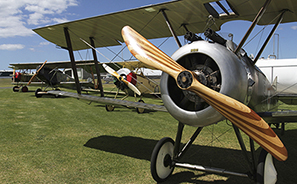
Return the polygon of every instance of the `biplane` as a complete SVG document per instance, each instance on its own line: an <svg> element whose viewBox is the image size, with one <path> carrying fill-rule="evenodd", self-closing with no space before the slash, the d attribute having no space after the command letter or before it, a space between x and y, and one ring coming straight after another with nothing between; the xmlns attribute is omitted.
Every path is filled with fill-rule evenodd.
<svg viewBox="0 0 297 184"><path fill-rule="evenodd" d="M105 63L98 63L99 71L101 72L96 77L94 72L96 70L94 61L86 60L82 60L78 61L75 61L77 67L81 68L90 74L90 76L87 81L79 81L80 85L83 91L91 91L100 92L102 97L104 93L115 94L115 99L120 94L126 95L120 100L124 100L129 96L134 95L136 101L143 103L142 97L147 95L160 98L160 90L159 83L161 75L159 71L154 70L150 67L146 68L146 66L138 61L125 61ZM23 70L23 72L15 72L13 79L13 91L16 92L20 90L24 92L28 91L28 85L45 86L44 89L40 88L36 89L35 96L39 98L46 94L51 94L51 92L48 93L47 89L50 88L59 91L59 87L75 89L75 83L71 73L65 74L57 68L64 68L64 70L71 67L71 61L56 61L54 62L47 62L46 64L37 62L31 63L24 63L10 64L14 70ZM105 73L107 72L112 76L111 79L117 88L116 92L106 90L103 91L101 80L97 80L101 73ZM113 104L106 104L106 111L113 111L115 107ZM25 73L24 70L28 71L30 69L36 69L35 75ZM145 109L141 108L136 108L137 113L143 113ZM137 101L136 93L141 98ZM55 98L61 95L54 94ZM38 81L35 79L37 75ZM123 94L119 91L125 92ZM160 108L164 110L166 108Z"/></svg>
<svg viewBox="0 0 297 184"><path fill-rule="evenodd" d="M36 89L35 94L36 97L42 97L43 94L47 94L46 91L48 88L52 89L57 90L61 87L66 88L75 88L74 80L71 76L67 74L62 72L59 68L71 68L71 63L62 61L60 62L48 62L46 61L42 63L35 62L37 63L22 63L10 64L10 67L14 69L13 81L12 84L14 85L13 90L14 92L18 92L20 89L23 93L28 91L28 86L31 85L36 86L40 86L41 88ZM80 82L82 87L85 88L93 87L94 85L90 82ZM88 65L87 61L77 61L78 66L83 63L84 65ZM36 73L32 74L25 71L36 69ZM19 72L15 72L15 70L19 70Z"/></svg>
<svg viewBox="0 0 297 184"><path fill-rule="evenodd" d="M175 167L188 168L208 172L247 177L258 183L275 183L277 179L277 173L274 163L274 158L280 161L285 161L288 157L287 149L275 133L266 122L283 119L289 121L295 121L292 117L296 118L296 112L291 116L284 111L280 112L281 116L277 115L278 94L275 88L256 64L267 44L280 23L293 22L297 20L297 4L291 0L222 0L218 1L206 0L181 0L167 2L80 20L34 29L37 34L63 48L67 48L71 61L74 61L73 51L89 48L85 43L89 41L93 48L98 47L114 46L124 42L132 54L140 61L150 66L163 71L161 82L161 92L163 102L167 110L178 122L178 129L175 141L168 137L161 139L154 148L151 158L151 175L158 182L165 181L172 173ZM248 173L242 173L198 165L182 163L181 158L185 156L188 150L203 128L216 123L226 118L231 122L247 163ZM243 46L257 24L262 25L274 24L273 28L254 59L249 57ZM234 20L246 20L251 21L251 25L238 45L231 40L226 40L216 33L222 24ZM179 49L170 57L148 41L147 39L169 37L173 37ZM184 147L180 148L184 125L198 127ZM250 152L248 152L241 135L240 130L250 137ZM263 148L257 162L255 158L255 152L254 141ZM77 89L78 94L64 94L78 98L82 98L78 87ZM187 44L182 45L179 38L183 34Z"/></svg>

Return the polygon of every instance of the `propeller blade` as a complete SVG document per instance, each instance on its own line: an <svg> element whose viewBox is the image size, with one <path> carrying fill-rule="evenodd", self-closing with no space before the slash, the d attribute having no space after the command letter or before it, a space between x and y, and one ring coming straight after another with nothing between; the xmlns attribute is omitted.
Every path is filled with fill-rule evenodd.
<svg viewBox="0 0 297 184"><path fill-rule="evenodd" d="M133 55L140 61L155 68L163 71L169 74L176 80L179 87L184 90L192 91L202 98L213 107L250 137L262 147L280 161L285 161L288 156L287 150L281 141L275 133L263 119L247 106L236 100L213 90L203 85L195 78L196 74L189 71L184 68L163 52L139 34L130 27L126 25L122 30L122 35L128 48Z"/></svg>
<svg viewBox="0 0 297 184"><path fill-rule="evenodd" d="M117 73L117 72L107 65L103 63L102 65L107 72L115 77L120 81L124 82L130 89L140 96L141 94L141 92L131 83L126 80Z"/></svg>
<svg viewBox="0 0 297 184"><path fill-rule="evenodd" d="M28 83L27 82L27 86L30 85L33 80L38 74L41 69L42 69L45 64L46 64L47 60L46 60L36 72L30 79Z"/></svg>

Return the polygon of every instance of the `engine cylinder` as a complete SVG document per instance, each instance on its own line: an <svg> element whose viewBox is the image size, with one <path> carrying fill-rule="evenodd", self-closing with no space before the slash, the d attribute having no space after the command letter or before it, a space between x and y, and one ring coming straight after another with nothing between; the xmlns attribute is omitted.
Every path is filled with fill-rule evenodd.
<svg viewBox="0 0 297 184"><path fill-rule="evenodd" d="M244 64L242 62L233 52L228 50L227 48L217 43L212 43L205 41L197 41L186 45L177 50L172 56L173 59L187 69L197 73L197 78L201 83L214 90L236 99L243 102L246 97L248 84L247 83L247 75ZM200 127L212 124L224 119L222 115L209 105L201 98L192 92L180 89L173 78L164 72L161 78L161 87L162 99L168 111L174 118L183 123L192 126Z"/></svg>

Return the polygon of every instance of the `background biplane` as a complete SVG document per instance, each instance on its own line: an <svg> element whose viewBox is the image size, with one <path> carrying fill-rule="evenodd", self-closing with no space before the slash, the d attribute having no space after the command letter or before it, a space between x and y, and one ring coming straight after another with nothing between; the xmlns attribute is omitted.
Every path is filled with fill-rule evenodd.
<svg viewBox="0 0 297 184"><path fill-rule="evenodd" d="M106 63L98 63L100 73L95 76L94 70L96 72L94 61L87 60L75 61L77 67L81 68L90 74L89 80L79 82L82 90L87 91L100 92L102 97L104 93L108 93L115 94L115 100L122 89L125 95L121 100L125 99L130 95L135 96L135 102L144 103L141 96L147 95L160 98L160 90L159 85L161 76L159 71L152 71L150 67L146 68L147 66L138 61L126 61ZM35 94L36 97L40 97L45 94L51 94L53 91L46 91L49 87L57 91L58 87L75 89L75 83L71 73L65 74L57 68L62 68L66 69L71 68L71 61L56 61L54 62L46 62L45 64L40 62L30 63L24 63L10 64L12 69L19 70L25 70L36 69L36 74L25 75L19 72L15 72L13 86L14 84L13 91L19 91L20 88L23 91L28 91L28 85L32 85L44 87L44 89L40 88L36 89ZM112 80L117 88L116 92L105 90L104 92L100 90L100 84L101 80L97 80L101 73L105 73L107 72L113 75ZM136 107L136 111L139 113L143 113L145 109L166 111L164 107L154 107L140 105L145 108ZM106 106L106 111L113 111L115 107L113 103L107 103ZM139 101L135 95L136 94L140 95ZM106 100L102 101L98 101L106 104ZM61 95L56 94L52 94L57 97ZM39 80L40 81L36 81L36 75ZM125 105L125 102L118 105ZM133 73L133 77L129 75ZM107 102L111 102L108 99Z"/></svg>
<svg viewBox="0 0 297 184"><path fill-rule="evenodd" d="M84 42L89 39L93 47L101 47L118 45L125 41L129 49L136 58L145 63L163 71L161 82L162 99L168 111L179 123L175 142L170 138L166 137L160 140L153 151L151 159L151 172L154 179L159 182L164 181L171 175L175 167L180 167L224 174L228 174L250 178L259 183L275 183L277 179L277 172L273 163L273 157L284 162L288 156L287 150L274 132L259 115L268 120L282 118L292 122L292 116L288 116L284 111L280 112L281 116L274 116L277 111L278 96L273 86L262 72L255 65L277 27L280 23L293 22L297 20L297 4L290 0L259 0L223 0L219 1L183 0L181 1L172 1L109 14L71 22L34 29L37 34L63 48L67 48L72 63L74 64L73 51L88 48ZM231 121L247 162L249 173L241 173L208 167L183 163L181 159L189 148L204 126L214 124L225 118ZM272 30L255 58L251 59L242 48L256 24L262 25L275 24ZM238 45L219 36L215 31L219 30L222 24L234 20L245 20L252 21L251 25ZM179 48L171 58L151 44L146 39L159 38L173 36ZM185 125L199 127L188 142L181 150L180 147L183 129ZM250 156L247 150L241 136L239 128L250 137ZM254 141L264 148L256 165ZM184 34L188 44L182 45L177 37ZM81 98L80 91L77 86L77 94L64 94L66 95ZM134 28L127 27L123 28L123 39L120 33L122 29L126 24ZM194 33L205 33L198 36ZM132 29L139 31L140 35Z"/></svg>
<svg viewBox="0 0 297 184"><path fill-rule="evenodd" d="M10 64L10 67L14 69L13 81L12 84L14 85L13 90L15 92L19 91L20 88L22 92L28 91L28 87L26 87L30 85L35 86L41 86L35 92L35 97L40 97L47 92L45 92L48 88L57 90L59 87L70 88L75 88L75 84L74 80L70 75L66 74L59 70L59 68L71 68L71 62L47 62L42 63L24 63ZM82 87L85 88L94 87L94 83L88 82L80 82ZM24 71L34 70L36 69L35 74L29 74ZM77 62L78 65L83 64L88 65L87 61L82 62ZM15 70L19 70L19 72L15 72Z"/></svg>

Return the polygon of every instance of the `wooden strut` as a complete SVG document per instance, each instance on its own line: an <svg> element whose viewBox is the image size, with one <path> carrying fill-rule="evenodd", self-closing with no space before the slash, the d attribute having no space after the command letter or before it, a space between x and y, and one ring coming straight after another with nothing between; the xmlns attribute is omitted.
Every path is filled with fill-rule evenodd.
<svg viewBox="0 0 297 184"><path fill-rule="evenodd" d="M168 18L166 12L165 14L165 9L161 9L160 11L161 11L165 19L167 25L170 31L176 42L179 47L181 47L182 46L178 38L175 33L174 29L173 29L171 24Z"/></svg>
<svg viewBox="0 0 297 184"><path fill-rule="evenodd" d="M289 10L283 10L281 13L281 14L279 18L273 28L265 41L260 50L255 58L253 62L253 64L254 66L261 55L263 51L267 45L274 33L281 22L283 18L285 12Z"/></svg>
<svg viewBox="0 0 297 184"><path fill-rule="evenodd" d="M98 62L96 51L93 49L91 49L93 54L94 62L96 70L97 76L97 82L100 92L102 98L104 95L103 86L102 84L100 72ZM95 48L94 38L92 37L90 37L91 46L94 48Z"/></svg>
<svg viewBox="0 0 297 184"><path fill-rule="evenodd" d="M67 51L68 49L70 59L73 72L76 86L77 92L79 94L81 94L81 88L78 77L76 65L74 56L71 42L69 32L67 27L64 27L64 32L67 45Z"/></svg>
<svg viewBox="0 0 297 184"><path fill-rule="evenodd" d="M272 0L266 0L265 4L263 6L260 10L255 18L252 23L248 30L241 41L238 45L234 52L237 55L247 39L254 28L261 18L262 16L265 12L267 8L271 1Z"/></svg>

